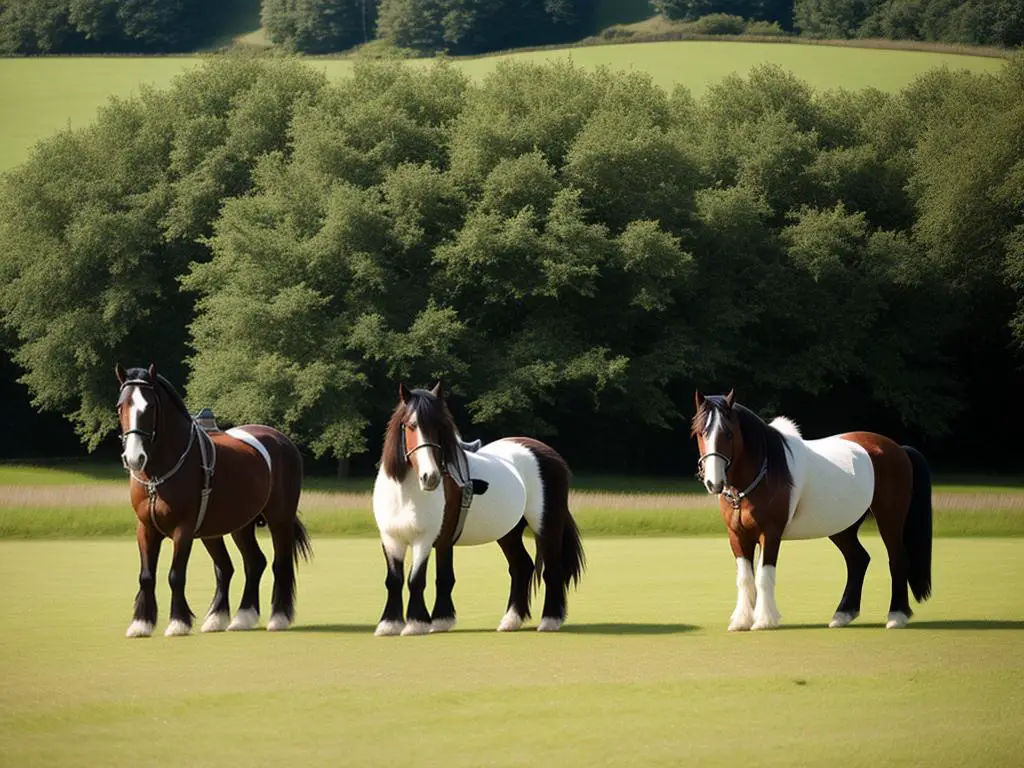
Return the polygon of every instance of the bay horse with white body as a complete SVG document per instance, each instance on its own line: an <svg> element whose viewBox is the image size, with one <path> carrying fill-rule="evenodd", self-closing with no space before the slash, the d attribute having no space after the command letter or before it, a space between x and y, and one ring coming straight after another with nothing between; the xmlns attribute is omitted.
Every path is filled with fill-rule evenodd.
<svg viewBox="0 0 1024 768"><path fill-rule="evenodd" d="M400 400L388 424L382 456L373 491L373 511L380 534L387 570L387 600L375 635L415 635L449 630L455 626L453 548L497 541L508 561L511 585L507 609L497 629L504 632L519 629L530 614L531 587L535 579L545 583L545 599L538 631L558 631L565 619L568 586L579 581L585 562L578 528L568 509L569 469L560 455L542 442L526 437L504 438L478 448L462 442L438 384L431 390L399 388ZM430 549L437 548L436 594L433 612L427 610L424 594ZM408 548L412 555L407 613L403 613L404 559ZM523 532L528 525L537 540L536 567L523 543ZM467 495L471 498L468 508L462 504Z"/></svg>
<svg viewBox="0 0 1024 768"><path fill-rule="evenodd" d="M168 536L175 546L169 576L171 591L170 621L164 635L185 635L191 631L193 615L185 598L186 569L194 539L201 538L215 564L216 592L202 628L203 632L252 629L259 624L259 583L267 562L257 542L255 527L266 523L274 545L272 613L266 629L285 630L294 620L295 566L300 555L307 559L311 553L309 538L297 512L302 480L302 458L296 446L279 431L259 424L208 433L192 417L178 393L153 367L124 369L118 364L115 370L120 389L118 408L125 469L129 469L131 502L137 517L137 536L141 565L133 619L126 633L128 637L151 636L156 621L155 576L161 540ZM231 533L243 557L246 580L240 608L230 621L228 590L234 568L222 537Z"/></svg>
<svg viewBox="0 0 1024 768"><path fill-rule="evenodd" d="M929 598L931 589L932 507L930 470L922 454L910 446L901 446L887 437L869 432L853 432L805 441L794 423L780 416L769 424L734 400L732 390L725 396L695 395L696 413L691 426L699 448L698 474L709 493L717 495L737 565L738 600L728 627L730 631L777 628L781 617L775 601L776 567L781 540L830 537L845 558L848 582L829 627L844 627L859 616L863 583L870 557L858 539L858 529L870 512L874 517L888 556L892 589L886 628L904 627L912 615L907 586L919 603ZM753 569L754 550L760 542L760 557L756 576Z"/></svg>

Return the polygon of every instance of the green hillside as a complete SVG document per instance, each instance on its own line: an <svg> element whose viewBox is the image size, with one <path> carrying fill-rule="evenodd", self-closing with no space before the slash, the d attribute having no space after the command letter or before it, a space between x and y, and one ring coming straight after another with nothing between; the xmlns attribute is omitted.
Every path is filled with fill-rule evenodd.
<svg viewBox="0 0 1024 768"><path fill-rule="evenodd" d="M731 73L744 73L757 64L774 63L792 71L818 89L874 87L892 92L910 83L916 76L936 66L990 73L1003 67L1002 59L931 52L865 49L838 46L712 41L678 41L570 48L457 60L469 75L478 79L493 71L500 61L511 58L539 61L568 58L580 66L591 69L603 66L648 72L656 83L668 89L681 84L699 96L709 84ZM198 63L199 56L174 57L16 58L0 60L0 171L24 161L36 140L65 128L79 128L93 121L97 109L112 96L127 97L137 93L141 85L166 86L177 73ZM308 63L333 78L345 76L353 66L350 59L311 58ZM410 66L431 66L428 59L410 61Z"/></svg>

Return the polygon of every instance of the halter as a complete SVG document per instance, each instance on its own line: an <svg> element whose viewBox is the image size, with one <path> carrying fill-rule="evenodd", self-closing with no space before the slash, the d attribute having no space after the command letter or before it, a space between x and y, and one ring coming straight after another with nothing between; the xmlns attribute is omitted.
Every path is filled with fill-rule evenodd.
<svg viewBox="0 0 1024 768"><path fill-rule="evenodd" d="M733 510L732 522L731 527L735 528L739 522L741 502L752 493L767 475L768 467L767 456L763 462L759 472L751 483L742 491L737 492L734 486L726 482L720 494L728 501ZM726 480L728 470L732 462L732 458L717 452L709 452L699 457L697 464L697 475L699 479L704 480L704 463L708 458L718 457L724 460L725 466Z"/></svg>
<svg viewBox="0 0 1024 768"><path fill-rule="evenodd" d="M197 535L205 518L212 489L212 478L214 474L216 461L216 448L212 439L198 424L195 418L190 415L189 437L185 449L171 470L160 477L145 479L129 468L122 457L125 468L129 470L130 477L145 488L148 494L150 519L157 531L166 536L157 523L155 516L157 488L176 474L184 464L191 450L197 434L199 435L199 444L204 481L196 524L193 530L193 536ZM152 442L156 439L158 418L156 418L152 432L134 428L121 433L122 445L130 434L137 434ZM122 395L128 386L144 386L156 390L155 383L145 379L132 379L124 381L120 389ZM155 405L159 410L159 398Z"/></svg>

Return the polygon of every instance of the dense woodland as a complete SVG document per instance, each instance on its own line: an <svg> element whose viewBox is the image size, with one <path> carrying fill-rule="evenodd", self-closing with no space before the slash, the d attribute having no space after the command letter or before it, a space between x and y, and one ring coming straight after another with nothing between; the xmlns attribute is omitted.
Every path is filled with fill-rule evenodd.
<svg viewBox="0 0 1024 768"><path fill-rule="evenodd" d="M789 74L768 66L714 85L698 100L683 88L667 94L639 73L590 73L570 67L505 64L480 85L443 63L421 71L393 63L363 64L344 82L332 83L298 61L224 55L181 77L173 88L106 106L94 126L51 136L0 185L0 300L5 342L39 408L68 416L88 446L115 446L113 362L156 363L171 380L186 384L191 405L212 405L224 422L266 421L296 435L314 455L372 461L400 379L418 385L444 380L467 437L528 433L551 438L579 467L661 470L689 465L687 427L694 386L717 392L735 384L741 401L766 413L785 411L814 432L872 426L986 466L1010 456L989 441L1024 425L1013 398L1020 391L1024 309L1024 55L1011 60L999 77L935 70L895 96L876 91L816 93ZM12 426L30 445L38 422Z"/></svg>
<svg viewBox="0 0 1024 768"><path fill-rule="evenodd" d="M310 53L339 52L371 42L365 53L379 55L475 54L519 47L571 42L599 32L604 23L617 16L607 0L302 0L223 0L215 3L198 0L0 0L0 54L139 52L179 52L225 43L238 29L238 22L252 16L258 4L270 40L289 50ZM676 20L690 21L711 16L710 21L690 31L709 34L772 33L790 32L818 38L874 37L1013 47L1024 43L1024 4L1017 0L650 0L649 10ZM636 2L618 12L633 17Z"/></svg>

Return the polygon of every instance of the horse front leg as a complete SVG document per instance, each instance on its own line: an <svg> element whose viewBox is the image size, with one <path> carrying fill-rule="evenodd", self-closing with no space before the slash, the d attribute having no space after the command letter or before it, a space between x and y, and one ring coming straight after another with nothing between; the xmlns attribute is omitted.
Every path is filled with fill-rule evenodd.
<svg viewBox="0 0 1024 768"><path fill-rule="evenodd" d="M425 602L425 591L427 579L427 568L432 547L432 539L420 539L411 545L412 563L408 582L409 594L406 623L401 633L403 636L427 634L430 630L431 618Z"/></svg>
<svg viewBox="0 0 1024 768"><path fill-rule="evenodd" d="M756 540L755 536L745 531L737 532L729 529L730 546L736 559L737 569L736 585L737 589L737 602L728 626L728 632L750 630L754 623L755 599L756 595L753 562Z"/></svg>
<svg viewBox="0 0 1024 768"><path fill-rule="evenodd" d="M761 556L759 560L755 581L757 593L754 611L754 622L750 629L757 630L777 628L780 624L781 616L777 606L775 597L776 575L776 567L781 540L781 530L771 529L763 532L761 538Z"/></svg>
<svg viewBox="0 0 1024 768"><path fill-rule="evenodd" d="M436 551L437 557L435 587L435 601L431 621L431 632L444 632L452 630L456 623L456 613L452 596L455 581L453 545L437 547Z"/></svg>
<svg viewBox="0 0 1024 768"><path fill-rule="evenodd" d="M139 589L136 596L132 622L127 629L126 636L130 638L151 636L157 617L157 605L155 595L155 576L162 535L149 523L145 523L140 520L137 524L137 539L140 557Z"/></svg>
<svg viewBox="0 0 1024 768"><path fill-rule="evenodd" d="M387 594L386 604L374 633L377 636L399 635L403 631L405 623L404 618L403 596L404 574L404 561L405 547L394 540L382 536L382 547L387 569L385 583Z"/></svg>
<svg viewBox="0 0 1024 768"><path fill-rule="evenodd" d="M194 540L192 531L187 531L180 525L172 537L174 544L174 552L169 577L169 583L171 590L171 599L170 622L165 631L165 636L179 636L186 635L191 632L194 615L188 605L185 594L186 576L187 565Z"/></svg>

